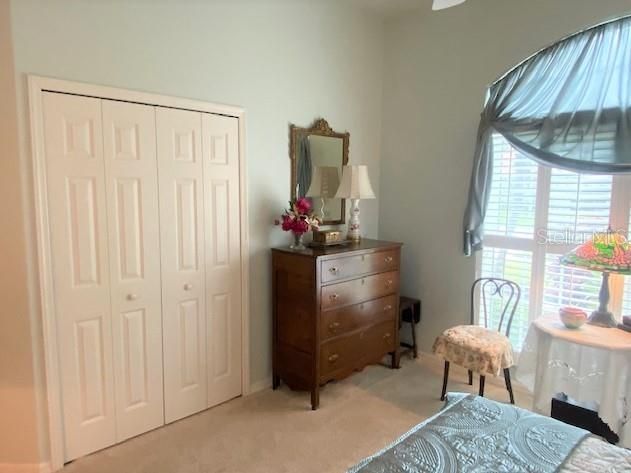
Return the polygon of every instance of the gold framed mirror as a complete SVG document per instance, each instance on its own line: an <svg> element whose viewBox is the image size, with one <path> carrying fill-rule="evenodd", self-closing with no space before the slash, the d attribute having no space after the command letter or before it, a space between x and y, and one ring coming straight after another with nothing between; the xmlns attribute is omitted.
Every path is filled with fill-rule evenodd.
<svg viewBox="0 0 631 473"><path fill-rule="evenodd" d="M299 197L306 197L311 200L314 213L321 218L323 225L335 225L345 223L345 199L335 198L335 194L341 180L342 166L348 164L349 144L350 134L346 132L337 132L332 130L326 120L321 118L316 120L310 128L302 128L290 124L291 193L292 199Z"/></svg>

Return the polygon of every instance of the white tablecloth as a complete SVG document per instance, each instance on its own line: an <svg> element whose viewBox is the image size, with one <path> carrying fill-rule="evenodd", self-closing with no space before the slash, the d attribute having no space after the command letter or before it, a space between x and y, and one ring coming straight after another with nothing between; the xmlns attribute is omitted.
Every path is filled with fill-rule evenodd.
<svg viewBox="0 0 631 473"><path fill-rule="evenodd" d="M533 411L550 416L551 400L555 393L563 392L580 401L596 401L599 405L599 415L620 437L620 445L631 449L631 422L628 422L631 414L631 334L615 328L603 328L590 325L585 325L578 330L566 329L559 320L539 319L531 324L517 367L516 378L534 393Z"/></svg>

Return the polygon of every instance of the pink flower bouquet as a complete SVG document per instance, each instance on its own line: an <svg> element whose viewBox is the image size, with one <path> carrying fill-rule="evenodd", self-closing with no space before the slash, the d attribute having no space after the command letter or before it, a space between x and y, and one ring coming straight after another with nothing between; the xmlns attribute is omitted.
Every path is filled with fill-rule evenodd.
<svg viewBox="0 0 631 473"><path fill-rule="evenodd" d="M300 248L304 248L301 241L302 236L307 232L319 228L320 223L319 219L312 214L311 204L307 198L303 197L289 201L289 208L285 210L281 217L281 220L276 220L276 224L281 226L284 231L291 231L296 239L295 244L291 247Z"/></svg>

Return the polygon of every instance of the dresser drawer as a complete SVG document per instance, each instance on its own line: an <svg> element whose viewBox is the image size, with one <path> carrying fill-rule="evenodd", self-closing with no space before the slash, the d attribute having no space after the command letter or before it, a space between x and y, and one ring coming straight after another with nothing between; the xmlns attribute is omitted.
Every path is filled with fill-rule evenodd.
<svg viewBox="0 0 631 473"><path fill-rule="evenodd" d="M321 309L326 310L366 301L392 294L398 293L399 283L399 271L393 271L364 277L353 280L322 287L321 292Z"/></svg>
<svg viewBox="0 0 631 473"><path fill-rule="evenodd" d="M361 366L369 362L374 361L387 353L395 350L395 321L388 321L348 335L340 337L325 343L321 346L320 357L321 379L326 379L329 375L339 371L351 370L357 366Z"/></svg>
<svg viewBox="0 0 631 473"><path fill-rule="evenodd" d="M355 330L365 326L372 325L385 321L396 319L397 301L397 297L392 295L381 298L321 313L320 334L323 341Z"/></svg>
<svg viewBox="0 0 631 473"><path fill-rule="evenodd" d="M366 274L397 270L399 266L399 250L389 250L360 255L343 257L324 261L322 262L321 271L321 282L326 283L342 279L350 278Z"/></svg>

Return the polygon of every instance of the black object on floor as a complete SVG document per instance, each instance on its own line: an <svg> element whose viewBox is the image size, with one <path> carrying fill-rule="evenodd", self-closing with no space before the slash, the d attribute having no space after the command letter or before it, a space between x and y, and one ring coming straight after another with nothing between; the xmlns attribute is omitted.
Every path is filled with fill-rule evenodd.
<svg viewBox="0 0 631 473"><path fill-rule="evenodd" d="M414 358L418 358L418 353L415 329L415 324L419 323L421 319L421 300L404 296L400 296L399 309L400 316L399 323L400 328L404 322L410 324L413 343L411 345L407 343L401 342L401 346L412 350Z"/></svg>
<svg viewBox="0 0 631 473"><path fill-rule="evenodd" d="M616 445L619 441L619 436L598 416L598 406L595 402L587 403L581 403L571 398L564 393L556 393L552 399L551 406L551 417L566 423L589 431L596 435L602 437L610 443Z"/></svg>

